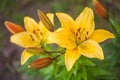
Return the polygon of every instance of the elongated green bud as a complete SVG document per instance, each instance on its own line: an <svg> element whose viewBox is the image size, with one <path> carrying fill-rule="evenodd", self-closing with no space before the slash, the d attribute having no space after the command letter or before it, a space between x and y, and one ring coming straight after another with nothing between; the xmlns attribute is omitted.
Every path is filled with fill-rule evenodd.
<svg viewBox="0 0 120 80"><path fill-rule="evenodd" d="M30 47L25 49L27 50L26 51L32 54L36 55L40 55L46 53L46 51L42 48Z"/></svg>
<svg viewBox="0 0 120 80"><path fill-rule="evenodd" d="M45 15L42 11L38 10L38 15L40 19L47 29L52 32L54 31L54 27L52 23L48 17L47 18L46 13Z"/></svg>

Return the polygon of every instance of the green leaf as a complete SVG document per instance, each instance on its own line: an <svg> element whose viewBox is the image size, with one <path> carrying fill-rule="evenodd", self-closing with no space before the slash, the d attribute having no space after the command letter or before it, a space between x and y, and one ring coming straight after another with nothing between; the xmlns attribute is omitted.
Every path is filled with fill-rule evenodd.
<svg viewBox="0 0 120 80"><path fill-rule="evenodd" d="M59 77L61 77L67 74L65 73L67 72L65 68L61 68L62 72L61 70L56 76L58 78Z"/></svg>
<svg viewBox="0 0 120 80"><path fill-rule="evenodd" d="M82 67L81 74L82 79L84 80L88 80L87 77L87 72L85 67Z"/></svg>
<svg viewBox="0 0 120 80"><path fill-rule="evenodd" d="M48 51L52 51L53 49L53 45L49 44L45 44L44 47L44 49Z"/></svg>
<svg viewBox="0 0 120 80"><path fill-rule="evenodd" d="M86 57L82 56L79 61L80 61L80 64L86 66L96 66L95 63Z"/></svg>
<svg viewBox="0 0 120 80"><path fill-rule="evenodd" d="M110 22L111 26L116 33L120 36L120 25L117 24L119 23L116 23L110 16L109 20L109 24Z"/></svg>
<svg viewBox="0 0 120 80"><path fill-rule="evenodd" d="M113 74L101 68L96 67L92 67L90 68L89 66L88 71L90 72L95 76L104 76L111 75Z"/></svg>

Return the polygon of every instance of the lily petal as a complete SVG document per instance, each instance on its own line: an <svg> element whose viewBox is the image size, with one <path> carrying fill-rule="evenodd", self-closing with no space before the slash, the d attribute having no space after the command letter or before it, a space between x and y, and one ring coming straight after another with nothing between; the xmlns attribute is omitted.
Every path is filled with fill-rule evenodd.
<svg viewBox="0 0 120 80"><path fill-rule="evenodd" d="M33 54L31 54L25 50L22 52L21 59L21 65L23 65L29 58L33 56Z"/></svg>
<svg viewBox="0 0 120 80"><path fill-rule="evenodd" d="M97 29L99 30L95 30L90 36L89 39L95 40L96 41L100 43L101 42L102 42L107 39L111 38L115 38L114 34L113 34L110 32L106 30L102 29Z"/></svg>
<svg viewBox="0 0 120 80"><path fill-rule="evenodd" d="M79 59L80 55L81 57L80 51L80 49L79 51L76 47L76 49L66 50L65 57L65 64L68 71L70 71L77 59Z"/></svg>
<svg viewBox="0 0 120 80"><path fill-rule="evenodd" d="M25 48L29 47L33 47L37 45L37 42L35 42L39 40L37 38L34 34L26 32L25 32L21 32L17 34L11 36L10 41L15 44Z"/></svg>
<svg viewBox="0 0 120 80"><path fill-rule="evenodd" d="M75 21L68 15L64 13L56 13L57 16L61 24L62 28L67 29L65 30L74 32L75 30L76 24L75 26Z"/></svg>
<svg viewBox="0 0 120 80"><path fill-rule="evenodd" d="M91 8L86 7L82 12L77 18L76 21L76 25L77 23L78 28L84 29L88 32L88 36L93 32L95 25L94 20L94 16L93 12Z"/></svg>
<svg viewBox="0 0 120 80"><path fill-rule="evenodd" d="M51 43L55 43L62 47L69 49L72 49L76 47L75 39L75 35L71 32L69 32L61 28L59 28L59 29L51 34L48 38L48 39L50 42Z"/></svg>
<svg viewBox="0 0 120 80"><path fill-rule="evenodd" d="M32 18L28 17L25 17L24 20L24 22L26 30L30 32L34 32L34 30L38 30L38 25L36 21Z"/></svg>
<svg viewBox="0 0 120 80"><path fill-rule="evenodd" d="M82 53L81 54L87 57L92 58L97 58L101 60L105 59L104 58L103 51L101 47L96 41L92 40L88 40L86 41L85 41L79 45L79 47L82 51Z"/></svg>

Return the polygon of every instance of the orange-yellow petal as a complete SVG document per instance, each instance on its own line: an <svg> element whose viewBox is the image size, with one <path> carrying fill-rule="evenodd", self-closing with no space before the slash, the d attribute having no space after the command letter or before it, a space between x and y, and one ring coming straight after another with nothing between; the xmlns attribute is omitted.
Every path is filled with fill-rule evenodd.
<svg viewBox="0 0 120 80"><path fill-rule="evenodd" d="M38 30L38 25L36 21L32 18L28 17L25 17L24 20L25 27L28 32L35 32L33 31Z"/></svg>
<svg viewBox="0 0 120 80"><path fill-rule="evenodd" d="M13 34L20 33L18 32L23 32L25 30L19 25L8 21L4 21L6 22L4 23L8 30Z"/></svg>
<svg viewBox="0 0 120 80"><path fill-rule="evenodd" d="M34 34L27 32L21 32L17 34L11 36L10 41L15 44L22 47L26 48L29 47L33 47L37 45L38 43L37 44L38 39L37 38Z"/></svg>
<svg viewBox="0 0 120 80"><path fill-rule="evenodd" d="M75 21L68 15L64 13L56 13L57 16L61 24L62 28L66 29L65 30L74 32L76 27Z"/></svg>
<svg viewBox="0 0 120 80"><path fill-rule="evenodd" d="M71 32L69 32L61 28L58 29L58 30L52 33L51 34L48 38L50 44L51 43L55 43L62 47L69 49L72 49L76 47L75 39L75 35Z"/></svg>
<svg viewBox="0 0 120 80"><path fill-rule="evenodd" d="M21 59L21 65L25 64L25 63L29 58L33 56L33 54L31 54L25 50L22 52Z"/></svg>
<svg viewBox="0 0 120 80"><path fill-rule="evenodd" d="M78 28L83 29L88 33L88 37L93 31L95 26L94 20L94 16L93 12L91 8L86 7L78 17L77 16L76 23Z"/></svg>
<svg viewBox="0 0 120 80"><path fill-rule="evenodd" d="M92 58L97 58L101 60L105 59L104 58L104 56L103 51L101 47L96 41L92 40L88 40L83 42L79 45L79 47L81 50L81 54L87 57Z"/></svg>
<svg viewBox="0 0 120 80"><path fill-rule="evenodd" d="M96 41L100 43L101 42L102 42L107 39L111 38L115 38L114 34L113 34L110 32L106 30L102 29L97 29L99 30L95 30L90 36L89 39L95 40Z"/></svg>
<svg viewBox="0 0 120 80"><path fill-rule="evenodd" d="M79 58L81 56L80 49L74 48L76 49L69 49L71 50L67 49L65 55L65 64L68 71L70 71L74 64Z"/></svg>

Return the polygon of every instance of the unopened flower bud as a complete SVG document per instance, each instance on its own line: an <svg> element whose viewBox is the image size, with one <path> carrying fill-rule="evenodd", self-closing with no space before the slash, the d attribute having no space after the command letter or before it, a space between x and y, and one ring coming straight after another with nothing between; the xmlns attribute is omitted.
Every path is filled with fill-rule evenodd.
<svg viewBox="0 0 120 80"><path fill-rule="evenodd" d="M4 21L6 22L4 23L7 29L13 34L20 33L18 32L23 32L25 30L19 25L8 21Z"/></svg>
<svg viewBox="0 0 120 80"><path fill-rule="evenodd" d="M38 15L40 19L47 29L52 32L54 31L54 27L52 23L48 17L47 18L46 14L39 10L38 11Z"/></svg>
<svg viewBox="0 0 120 80"><path fill-rule="evenodd" d="M107 20L108 20L109 16L107 11L103 5L97 0L92 0L93 4L97 14L101 17Z"/></svg>
<svg viewBox="0 0 120 80"><path fill-rule="evenodd" d="M32 54L36 55L40 55L46 53L46 51L42 48L33 47L30 47L26 48L26 51Z"/></svg>
<svg viewBox="0 0 120 80"><path fill-rule="evenodd" d="M38 59L31 63L28 67L34 69L40 69L48 66L52 63L52 59L49 57L46 58Z"/></svg>

